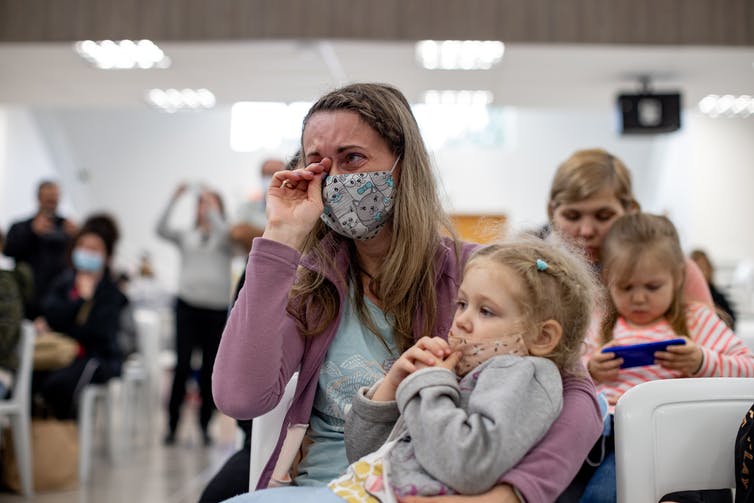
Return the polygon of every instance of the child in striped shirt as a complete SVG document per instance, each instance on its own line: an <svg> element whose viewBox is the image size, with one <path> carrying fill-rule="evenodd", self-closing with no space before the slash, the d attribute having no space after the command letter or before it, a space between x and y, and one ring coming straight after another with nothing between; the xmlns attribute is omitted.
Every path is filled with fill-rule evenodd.
<svg viewBox="0 0 754 503"><path fill-rule="evenodd" d="M690 377L754 377L754 356L744 344L708 306L696 303L684 303L682 296L685 274L685 263L677 232L671 221L665 217L642 213L623 216L616 221L604 239L601 252L602 276L609 292L609 301L600 332L591 334L589 359L587 367L600 392L606 397L611 413L620 397L631 387L650 380ZM622 360L612 352L601 352L606 348L675 339L679 337L685 338L685 344L668 346L666 350L654 352L654 364L621 369ZM582 497L582 502L615 500L614 454L608 452Z"/></svg>

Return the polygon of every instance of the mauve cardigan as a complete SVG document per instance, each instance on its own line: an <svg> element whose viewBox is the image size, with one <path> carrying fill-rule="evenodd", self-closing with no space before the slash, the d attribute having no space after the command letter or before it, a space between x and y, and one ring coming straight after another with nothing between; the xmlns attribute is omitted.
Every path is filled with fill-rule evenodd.
<svg viewBox="0 0 754 503"><path fill-rule="evenodd" d="M295 371L299 369L299 378L293 401L284 421L275 451L264 469L258 487L266 487L278 456L287 429L290 425L308 424L317 385L319 372L330 343L337 329L339 318L319 336L304 338L298 332L294 321L285 311L298 264L313 269L317 268L309 257L302 257L298 251L280 243L258 237L253 243L246 271L246 281L231 312L222 337L213 372L213 394L217 407L225 414L240 419L257 417L274 408L282 396L286 384ZM562 412L544 438L513 468L500 480L516 487L528 502L554 501L572 480L602 430L601 417L594 386L589 378L565 377L564 382L564 403ZM466 259L480 245L467 243L462 245L460 263L456 259L451 239L443 238L436 257L438 315L432 335L446 338L453 316L453 303ZM325 238L338 269L347 271L348 255L346 247ZM348 290L335 271L324 271L325 276L336 285L342 304Z"/></svg>

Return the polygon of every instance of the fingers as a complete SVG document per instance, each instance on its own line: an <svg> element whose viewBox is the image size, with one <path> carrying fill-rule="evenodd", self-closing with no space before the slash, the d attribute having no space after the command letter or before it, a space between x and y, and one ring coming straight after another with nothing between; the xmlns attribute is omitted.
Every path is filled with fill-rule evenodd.
<svg viewBox="0 0 754 503"><path fill-rule="evenodd" d="M603 353L599 351L593 354L590 360L590 364L591 363L597 368L605 370L611 370L615 368L619 368L623 362L623 358L616 358L616 354L611 352Z"/></svg>
<svg viewBox="0 0 754 503"><path fill-rule="evenodd" d="M623 360L622 358L616 358L614 353L602 353L599 351L594 353L587 364L587 368L590 374L596 381L601 382L611 381L616 379L619 373Z"/></svg>
<svg viewBox="0 0 754 503"><path fill-rule="evenodd" d="M457 365L461 359L464 353L457 351L453 352L444 359L442 363L442 366L450 370L454 370Z"/></svg>
<svg viewBox="0 0 754 503"><path fill-rule="evenodd" d="M286 170L274 173L270 188L291 189L296 189L308 192L310 189L310 182L314 181L314 187L317 191L321 191L321 182L322 174L328 172L332 164L331 158L324 158L319 162L310 164L304 168L290 171Z"/></svg>
<svg viewBox="0 0 754 503"><path fill-rule="evenodd" d="M431 353L440 359L442 359L451 354L451 349L447 341L439 337L428 337L424 336L415 345Z"/></svg>
<svg viewBox="0 0 754 503"><path fill-rule="evenodd" d="M661 365L664 369L675 370L691 375L699 371L703 361L703 354L701 348L695 345L688 348L681 346L670 346L667 351L660 351L655 353L655 364Z"/></svg>
<svg viewBox="0 0 754 503"><path fill-rule="evenodd" d="M307 197L311 200L315 200L322 197L322 176L314 176L314 178L308 183L306 187L307 191Z"/></svg>
<svg viewBox="0 0 754 503"><path fill-rule="evenodd" d="M404 353L409 362L420 362L427 366L432 366L442 359L442 357L437 356L432 352L420 347L417 344Z"/></svg>

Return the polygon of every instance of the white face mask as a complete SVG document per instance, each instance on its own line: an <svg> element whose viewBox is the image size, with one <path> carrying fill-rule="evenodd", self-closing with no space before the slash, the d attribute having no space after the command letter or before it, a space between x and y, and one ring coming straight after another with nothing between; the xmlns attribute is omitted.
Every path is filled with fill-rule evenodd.
<svg viewBox="0 0 754 503"><path fill-rule="evenodd" d="M366 240L373 239L387 222L392 212L394 201L394 182L392 174L400 159L399 155L389 171L380 171L344 174L327 176L323 186L323 199L324 209L321 219L333 230L339 234L353 239Z"/></svg>
<svg viewBox="0 0 754 503"><path fill-rule="evenodd" d="M452 351L462 351L462 356L455 369L457 375L461 377L465 375L470 371L483 363L493 356L504 355L510 355L527 356L529 353L524 341L524 334L521 332L505 335L495 339L478 341L469 340L465 337L455 335L451 332L448 337L448 342Z"/></svg>
<svg viewBox="0 0 754 503"><path fill-rule="evenodd" d="M98 272L103 269L105 262L104 257L100 254L84 248L75 248L72 254L72 261L75 268L80 271L91 272Z"/></svg>

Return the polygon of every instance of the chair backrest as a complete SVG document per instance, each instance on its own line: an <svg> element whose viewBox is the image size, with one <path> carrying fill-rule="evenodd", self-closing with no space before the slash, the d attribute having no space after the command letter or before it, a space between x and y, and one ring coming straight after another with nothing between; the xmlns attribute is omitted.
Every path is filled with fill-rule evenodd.
<svg viewBox="0 0 754 503"><path fill-rule="evenodd" d="M283 423L287 412L293 399L298 380L298 372L296 372L286 385L283 396L275 408L259 417L253 419L251 430L250 471L250 483L249 488L251 492L255 491L262 473L276 446Z"/></svg>
<svg viewBox="0 0 754 503"><path fill-rule="evenodd" d="M34 341L36 333L33 324L28 320L23 320L21 328L21 336L18 345L18 367L15 375L15 379L13 391L13 397L22 402L28 404L30 400L32 370L34 347Z"/></svg>
<svg viewBox="0 0 754 503"><path fill-rule="evenodd" d="M656 502L666 493L683 490L734 488L734 448L737 431L745 413L754 401L754 378L685 378L653 381L641 384L627 391L618 402L615 411L615 447L618 503L631 503Z"/></svg>
<svg viewBox="0 0 754 503"><path fill-rule="evenodd" d="M133 315L136 328L136 347L138 352L143 356L150 378L154 379L159 375L160 367L159 359L160 347L160 323L159 314L154 310L142 308L135 309Z"/></svg>
<svg viewBox="0 0 754 503"><path fill-rule="evenodd" d="M27 320L23 320L21 326L21 335L17 344L18 360L18 366L14 375L14 380L11 399L7 400L0 400L4 410L9 412L18 409L23 412L29 410L31 380L32 372L35 332L33 324Z"/></svg>

